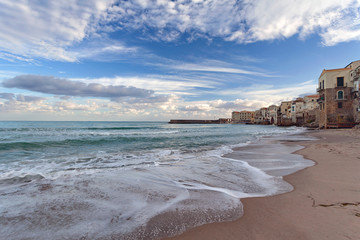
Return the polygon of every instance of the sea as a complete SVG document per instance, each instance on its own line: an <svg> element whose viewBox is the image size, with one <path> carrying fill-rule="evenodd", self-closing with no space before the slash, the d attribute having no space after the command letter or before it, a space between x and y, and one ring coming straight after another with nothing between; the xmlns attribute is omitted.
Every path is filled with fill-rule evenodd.
<svg viewBox="0 0 360 240"><path fill-rule="evenodd" d="M293 189L291 185L283 180L283 176L313 165L313 162L291 153L302 148L299 146L280 143L282 142L312 140L304 135L305 128L234 124L169 124L165 122L0 122L0 239L157 239L178 234L190 228L208 223L230 221L240 218L244 210L241 202L242 198L268 196L288 192Z"/></svg>

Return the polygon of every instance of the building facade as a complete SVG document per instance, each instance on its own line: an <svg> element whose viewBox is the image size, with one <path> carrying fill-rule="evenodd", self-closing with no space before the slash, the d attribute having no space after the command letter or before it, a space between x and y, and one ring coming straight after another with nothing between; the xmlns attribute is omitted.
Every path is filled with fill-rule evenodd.
<svg viewBox="0 0 360 240"><path fill-rule="evenodd" d="M357 120L359 123L359 116L358 111L359 101L357 95L359 84L358 70L359 72L360 61L356 61L351 63L344 68L336 69L323 70L318 80L319 86L317 90L320 96L318 100L319 106L319 127L327 128L350 127L354 125Z"/></svg>

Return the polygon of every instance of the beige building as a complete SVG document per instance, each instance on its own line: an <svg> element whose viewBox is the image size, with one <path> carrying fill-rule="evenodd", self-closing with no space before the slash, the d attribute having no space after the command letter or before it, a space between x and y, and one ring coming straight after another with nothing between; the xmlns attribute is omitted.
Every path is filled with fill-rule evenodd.
<svg viewBox="0 0 360 240"><path fill-rule="evenodd" d="M309 95L304 97L304 109L305 111L309 111L317 109L319 106L318 102L316 101L318 100L320 95L319 94L315 94L313 95Z"/></svg>
<svg viewBox="0 0 360 240"><path fill-rule="evenodd" d="M351 63L344 68L336 69L323 70L318 80L319 86L317 90L320 96L319 99L319 127L330 128L345 127L349 127L353 126L355 122L359 122L358 110L359 102L357 95L359 83L359 79L358 75L359 71L360 61L356 61Z"/></svg>
<svg viewBox="0 0 360 240"><path fill-rule="evenodd" d="M254 116L255 112L251 111L243 111L237 112L239 111L236 111L232 112L232 119L233 123L253 123L254 121Z"/></svg>

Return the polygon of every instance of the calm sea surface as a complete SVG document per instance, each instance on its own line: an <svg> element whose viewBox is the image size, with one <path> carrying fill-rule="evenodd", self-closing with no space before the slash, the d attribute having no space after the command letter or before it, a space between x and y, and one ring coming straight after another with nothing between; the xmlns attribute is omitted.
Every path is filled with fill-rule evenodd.
<svg viewBox="0 0 360 240"><path fill-rule="evenodd" d="M172 125L162 122L0 122L0 236L5 239L111 239L148 239L176 234L190 227L216 221L227 221L239 218L242 214L242 206L239 198L270 195L288 191L292 188L278 176L269 175L265 170L245 160L228 158L222 156L232 152L232 148L246 145L252 142L258 142L262 136L281 136L297 133L305 130L292 127L288 128L281 128L273 126L237 125ZM290 159L300 166L308 166L300 159ZM286 165L277 163L276 168L280 169Z"/></svg>

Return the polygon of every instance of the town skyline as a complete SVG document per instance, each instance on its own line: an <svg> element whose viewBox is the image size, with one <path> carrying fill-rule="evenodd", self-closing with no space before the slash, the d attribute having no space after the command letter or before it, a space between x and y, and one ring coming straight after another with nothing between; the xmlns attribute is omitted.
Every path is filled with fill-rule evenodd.
<svg viewBox="0 0 360 240"><path fill-rule="evenodd" d="M318 78L323 69L332 69L342 67L353 61L360 60L359 1L317 1L305 1L288 3L260 0L253 2L229 0L223 1L210 0L176 1L157 0L117 1L69 1L65 4L60 2L19 1L2 0L0 4L0 114L0 120L60 120L163 121L174 119L212 119L230 116L233 110L255 110L261 107L292 100L298 97L317 93Z"/></svg>

